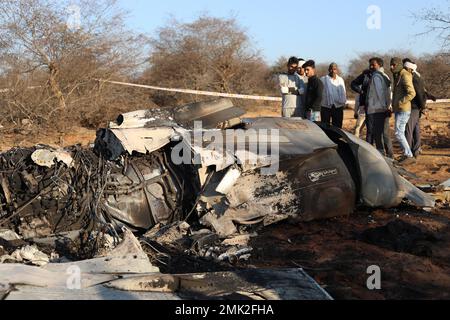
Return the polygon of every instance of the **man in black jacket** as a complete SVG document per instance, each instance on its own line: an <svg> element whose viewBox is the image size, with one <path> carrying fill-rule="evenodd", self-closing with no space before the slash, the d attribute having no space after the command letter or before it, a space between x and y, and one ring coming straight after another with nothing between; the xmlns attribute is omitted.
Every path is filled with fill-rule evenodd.
<svg viewBox="0 0 450 320"><path fill-rule="evenodd" d="M365 106L366 102L366 95L368 91L368 87L370 83L372 72L370 69L367 69L362 72L358 77L351 82L351 89L355 92L359 94L360 96L359 100L360 106Z"/></svg>
<svg viewBox="0 0 450 320"><path fill-rule="evenodd" d="M308 120L313 121L320 121L320 116L323 94L324 87L322 81L318 78L316 74L315 63L313 60L308 60L303 66L305 73L308 78L308 83L306 92L305 103L305 107L307 115Z"/></svg>
<svg viewBox="0 0 450 320"><path fill-rule="evenodd" d="M362 72L358 77L351 82L351 88L355 93L359 94L359 104L360 108L362 108L366 109L367 97L368 88L371 80L372 72L370 69L367 69ZM366 125L367 133L366 139L369 143L373 143L372 133L370 132L370 128Z"/></svg>
<svg viewBox="0 0 450 320"><path fill-rule="evenodd" d="M409 145L413 154L417 158L420 153L421 143L420 120L422 114L426 107L426 93L425 89L424 82L420 75L417 71L417 65L409 59L404 59L403 61L405 69L406 69L413 74L413 82L414 88L416 92L416 97L412 100L411 104L412 108L411 115L410 119L406 127L406 137Z"/></svg>

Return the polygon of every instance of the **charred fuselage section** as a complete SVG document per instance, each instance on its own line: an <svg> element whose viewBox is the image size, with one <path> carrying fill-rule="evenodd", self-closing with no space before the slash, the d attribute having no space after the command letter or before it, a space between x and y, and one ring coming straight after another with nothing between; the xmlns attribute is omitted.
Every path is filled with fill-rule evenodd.
<svg viewBox="0 0 450 320"><path fill-rule="evenodd" d="M178 221L191 220L211 228L222 238L239 233L242 227L271 224L289 218L301 221L307 221L351 214L357 204L375 207L393 207L407 199L417 206L428 207L434 206L434 200L413 186L398 174L394 166L370 145L339 129L320 125L300 119L267 118L238 119L243 113L235 108L227 99L218 101L185 106L179 110L178 119L159 119L146 110L123 115L107 128L99 131L94 149L71 148L58 150L43 146L27 149L14 149L0 155L0 226L18 230L26 239L71 230L117 230L124 226L143 233L157 225L167 225ZM251 144L272 139L268 132L277 132L276 159L269 162L258 146L253 148ZM231 149L221 153L211 147L213 141L232 137ZM199 119L207 123L207 127L200 130L200 144L193 143L194 121ZM254 140L242 145L238 143L240 136L252 132ZM184 146L183 163L178 163L173 157L180 146ZM266 168L275 164L278 169L270 174L264 174ZM245 160L250 155L258 161L250 163Z"/></svg>

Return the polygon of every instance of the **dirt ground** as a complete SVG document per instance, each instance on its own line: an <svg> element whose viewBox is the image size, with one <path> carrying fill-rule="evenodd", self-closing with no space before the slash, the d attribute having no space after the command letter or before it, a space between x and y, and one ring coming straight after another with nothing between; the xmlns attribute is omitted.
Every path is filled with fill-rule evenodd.
<svg viewBox="0 0 450 320"><path fill-rule="evenodd" d="M249 261L242 265L237 266L223 265L213 266L207 262L190 258L174 260L175 265L167 270L175 273L177 268L194 272L228 270L233 267L268 268L302 267L336 299L450 299L450 206L446 203L440 202L435 210L429 212L406 206L390 210L360 208L352 216L295 225L284 223L271 226L259 232L259 236L252 240L253 253ZM417 184L427 184L436 185L450 179L450 106L442 104L430 106L427 116L422 119L422 130L424 141L423 153L416 163L405 168L416 175L411 181ZM55 146L66 146L76 144L87 146L95 140L95 131L78 128L65 135L50 131L37 137L32 136L25 128L6 134L0 130L0 152L15 146L25 147L40 143ZM382 278L382 290L372 291L367 289L366 282L368 277L367 268L373 265L380 266ZM259 107L248 113L247 117L264 116L279 116L279 111L274 108ZM345 112L345 128L351 131L355 124L352 109Z"/></svg>
<svg viewBox="0 0 450 320"><path fill-rule="evenodd" d="M437 209L428 212L407 206L390 210L361 208L351 216L296 225L284 224L270 227L259 234L252 244L256 251L248 263L256 267L302 267L336 299L450 299L450 206L439 201ZM427 115L421 121L423 140L423 153L416 163L405 167L410 172L418 177L409 180L417 184L427 184L436 185L450 179L450 105L430 105ZM367 268L373 265L381 267L381 290L371 291L367 289ZM351 132L356 123L352 110L346 110L344 127ZM379 230L374 239L363 235L368 230L390 226ZM251 116L269 115L255 111ZM275 110L271 110L270 115L277 115ZM400 147L395 143L397 155ZM408 230L416 226L420 230Z"/></svg>

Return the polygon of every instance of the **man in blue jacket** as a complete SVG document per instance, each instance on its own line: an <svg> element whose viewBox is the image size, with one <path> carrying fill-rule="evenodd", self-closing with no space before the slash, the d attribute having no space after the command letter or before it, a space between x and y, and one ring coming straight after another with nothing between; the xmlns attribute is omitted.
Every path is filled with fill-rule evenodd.
<svg viewBox="0 0 450 320"><path fill-rule="evenodd" d="M390 112L391 100L391 92L390 90L391 82L388 76L384 73L383 64L383 60L380 58L372 58L370 61L370 70L372 71L372 75L368 87L366 94L366 98L367 126L372 134L373 139L379 152L385 155L385 149L383 137L383 133L385 128L385 122Z"/></svg>

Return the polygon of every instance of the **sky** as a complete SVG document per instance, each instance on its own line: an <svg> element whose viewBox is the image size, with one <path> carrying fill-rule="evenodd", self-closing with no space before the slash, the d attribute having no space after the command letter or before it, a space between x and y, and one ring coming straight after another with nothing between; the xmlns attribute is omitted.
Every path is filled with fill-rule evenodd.
<svg viewBox="0 0 450 320"><path fill-rule="evenodd" d="M234 17L242 27L246 29L254 46L260 49L267 63L273 63L281 56L295 56L315 59L317 63L322 63L334 61L346 68L351 59L363 52L385 52L393 49L410 50L415 54L432 53L440 50L440 43L435 36L416 36L425 30L425 25L412 18L413 13L433 6L442 7L450 3L445 0L410 0L406 1L394 0L302 0L289 3L284 1L268 0L167 0L163 1L147 0L119 0L119 5L129 12L128 25L135 30L154 37L158 28L165 26L172 16L183 22L192 22L204 12L212 16L224 18ZM367 11L372 6L376 6L375 11ZM369 19L371 29L366 25Z"/></svg>

